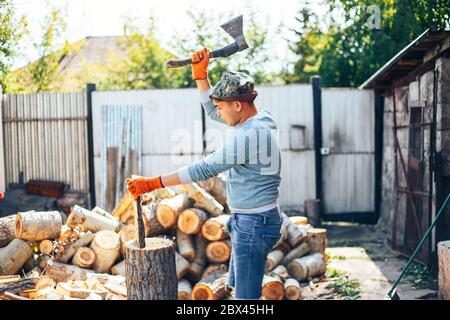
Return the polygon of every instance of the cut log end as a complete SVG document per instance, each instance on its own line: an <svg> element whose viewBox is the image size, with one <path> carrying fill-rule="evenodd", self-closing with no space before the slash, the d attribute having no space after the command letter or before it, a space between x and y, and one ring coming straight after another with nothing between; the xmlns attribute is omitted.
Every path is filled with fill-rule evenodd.
<svg viewBox="0 0 450 320"><path fill-rule="evenodd" d="M163 250L169 247L173 247L173 242L171 240L162 238L146 238L145 241L145 246L144 248L140 248L138 243L136 239L130 240L126 242L126 247L131 250L142 250L140 251L149 250Z"/></svg>
<svg viewBox="0 0 450 320"><path fill-rule="evenodd" d="M212 300L214 299L214 295L212 291L207 285L199 284L198 286L197 284L192 292L192 296L193 300Z"/></svg>

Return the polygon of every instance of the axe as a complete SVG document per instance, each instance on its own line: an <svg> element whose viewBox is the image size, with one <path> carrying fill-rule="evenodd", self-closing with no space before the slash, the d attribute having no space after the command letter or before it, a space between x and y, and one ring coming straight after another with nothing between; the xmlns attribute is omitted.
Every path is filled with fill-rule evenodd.
<svg viewBox="0 0 450 320"><path fill-rule="evenodd" d="M243 30L243 15L234 18L220 27L227 32L235 41L235 42L219 49L210 52L209 55L210 58L224 57L228 57L237 52L245 50L249 47L244 37ZM178 60L169 60L166 64L168 68L175 68L187 65L192 64L191 58L186 59Z"/></svg>

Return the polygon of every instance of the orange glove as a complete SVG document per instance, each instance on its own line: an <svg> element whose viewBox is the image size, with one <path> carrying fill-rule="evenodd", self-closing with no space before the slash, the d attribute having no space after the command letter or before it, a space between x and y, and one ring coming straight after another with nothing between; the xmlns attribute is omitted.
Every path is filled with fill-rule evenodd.
<svg viewBox="0 0 450 320"><path fill-rule="evenodd" d="M139 196L144 193L150 192L163 187L161 180L161 176L157 176L149 178L145 177L138 176L134 176L134 177L126 179L128 190L131 194L135 202Z"/></svg>
<svg viewBox="0 0 450 320"><path fill-rule="evenodd" d="M208 66L209 62L209 52L207 48L203 48L203 49L196 51L192 56L192 76L194 80L198 80L207 79L208 74L207 71Z"/></svg>

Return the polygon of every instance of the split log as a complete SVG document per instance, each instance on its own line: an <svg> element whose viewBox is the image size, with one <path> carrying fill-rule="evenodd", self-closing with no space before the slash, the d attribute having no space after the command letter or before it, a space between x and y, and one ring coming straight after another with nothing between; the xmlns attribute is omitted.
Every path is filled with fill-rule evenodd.
<svg viewBox="0 0 450 320"><path fill-rule="evenodd" d="M270 271L278 265L282 260L284 256L284 253L280 250L274 250L270 252L269 252L266 259L265 268L265 272L269 272Z"/></svg>
<svg viewBox="0 0 450 320"><path fill-rule="evenodd" d="M201 230L204 223L208 218L208 214L201 209L195 208L190 208L182 211L179 216L178 221L178 228L185 233L190 235L199 233Z"/></svg>
<svg viewBox="0 0 450 320"><path fill-rule="evenodd" d="M93 240L92 239L91 247L95 253L96 258L93 265L93 269L97 272L103 273L106 272L110 272L111 267L113 266L120 253L120 239L118 234L113 231L109 230L103 230L96 233Z"/></svg>
<svg viewBox="0 0 450 320"><path fill-rule="evenodd" d="M273 277L265 275L264 275L262 287L262 300L282 300L284 297L284 286L282 280L277 277Z"/></svg>
<svg viewBox="0 0 450 320"><path fill-rule="evenodd" d="M0 295L0 300L31 300L31 299L24 297L21 296L7 291L7 292L3 293L5 294Z"/></svg>
<svg viewBox="0 0 450 320"><path fill-rule="evenodd" d="M38 241L46 239L54 239L58 237L60 233L62 225L62 220L61 215L58 211L38 212L30 211L28 212L21 212L17 213L16 218L15 236L20 239L30 241Z"/></svg>
<svg viewBox="0 0 450 320"><path fill-rule="evenodd" d="M299 244L307 239L307 233L301 226L294 224L284 212L282 214L283 221L282 230L284 229L287 234L287 238L288 242L292 247L296 247Z"/></svg>
<svg viewBox="0 0 450 320"><path fill-rule="evenodd" d="M0 283L0 294L4 294L6 292L10 292L15 294L20 292L26 290L34 288L38 279L39 278L23 278L25 279L21 279L4 283Z"/></svg>
<svg viewBox="0 0 450 320"><path fill-rule="evenodd" d="M224 179L222 173L218 176L209 178L210 179L199 181L197 182L199 186L212 195L216 201L220 203L223 206L225 206L227 202L226 183L225 179Z"/></svg>
<svg viewBox="0 0 450 320"><path fill-rule="evenodd" d="M63 225L58 239L60 242L69 243L70 243L74 242L78 240L80 236L80 231L77 227L77 229L73 229L66 225Z"/></svg>
<svg viewBox="0 0 450 320"><path fill-rule="evenodd" d="M97 214L98 214L102 216L113 220L114 221L118 221L118 219L112 215L112 214L101 208L97 206L90 211Z"/></svg>
<svg viewBox="0 0 450 320"><path fill-rule="evenodd" d="M168 229L172 228L176 226L179 213L191 206L191 201L188 197L186 193L182 193L172 198L163 199L157 206L156 210L156 214L158 221L163 228Z"/></svg>
<svg viewBox="0 0 450 320"><path fill-rule="evenodd" d="M217 241L221 240L226 239L229 235L226 225L231 216L227 214L224 214L217 217L210 218L203 224L202 229L202 233L203 237L211 241Z"/></svg>
<svg viewBox="0 0 450 320"><path fill-rule="evenodd" d="M326 264L324 261L324 256L319 253L316 253L300 258L295 259L289 263L287 267L289 275L299 281L303 281L316 276L320 275L324 273L326 269Z"/></svg>
<svg viewBox="0 0 450 320"><path fill-rule="evenodd" d="M301 299L301 290L299 282L296 279L292 278L288 278L285 282L284 284L285 294L286 299L291 300L297 300Z"/></svg>
<svg viewBox="0 0 450 320"><path fill-rule="evenodd" d="M42 240L39 245L39 250L42 254L46 255L50 255L53 251L53 242L50 240Z"/></svg>
<svg viewBox="0 0 450 320"><path fill-rule="evenodd" d="M121 275L125 277L125 260L123 260L111 268L111 274L116 275Z"/></svg>
<svg viewBox="0 0 450 320"><path fill-rule="evenodd" d="M201 278L205 278L208 274L217 270L222 270L220 271L227 272L228 270L228 268L226 264L217 264L213 263L215 264L211 264L207 266L202 274Z"/></svg>
<svg viewBox="0 0 450 320"><path fill-rule="evenodd" d="M4 247L10 243L15 237L15 235L16 215L11 215L4 217L0 218L0 248Z"/></svg>
<svg viewBox="0 0 450 320"><path fill-rule="evenodd" d="M87 289L78 288L74 288L72 287L67 283L62 282L57 284L55 292L60 295L67 297L81 299L86 299L90 295L91 291Z"/></svg>
<svg viewBox="0 0 450 320"><path fill-rule="evenodd" d="M56 287L56 282L52 279L47 276L39 276L35 286L36 289L41 289L49 287L53 287L52 288Z"/></svg>
<svg viewBox="0 0 450 320"><path fill-rule="evenodd" d="M92 271L85 269L83 269L73 265L70 265L54 261L55 260L48 260L45 265L44 274L53 280L57 283L61 282L65 282L71 280L83 280L83 281L87 279L87 274Z"/></svg>
<svg viewBox="0 0 450 320"><path fill-rule="evenodd" d="M127 242L126 247L126 278L127 300L176 300L178 296L178 282L176 270L175 253L175 249L174 244L171 240L159 238L145 238L145 248L141 249L135 240Z"/></svg>
<svg viewBox="0 0 450 320"><path fill-rule="evenodd" d="M178 283L178 300L191 300L192 284L191 286L190 282L184 279L181 279Z"/></svg>
<svg viewBox="0 0 450 320"><path fill-rule="evenodd" d="M132 200L131 196L127 193L125 194L124 194L122 198L113 210L112 213L113 216L124 222L122 219L122 215L131 210Z"/></svg>
<svg viewBox="0 0 450 320"><path fill-rule="evenodd" d="M195 256L195 252L193 238L191 235L188 235L183 232L179 229L177 229L176 239L177 241L177 246L179 254L189 261L193 261L193 260Z"/></svg>
<svg viewBox="0 0 450 320"><path fill-rule="evenodd" d="M15 281L20 280L21 276L19 275L0 275L0 283L4 283L11 282Z"/></svg>
<svg viewBox="0 0 450 320"><path fill-rule="evenodd" d="M286 266L293 260L297 258L299 258L307 254L310 250L309 244L306 242L304 242L302 243L293 249L285 256L281 262L281 264Z"/></svg>
<svg viewBox="0 0 450 320"><path fill-rule="evenodd" d="M221 269L210 272L204 277L193 287L192 292L192 300L218 300L222 298L225 294L226 278L227 273Z"/></svg>
<svg viewBox="0 0 450 320"><path fill-rule="evenodd" d="M150 203L152 204L146 206L142 206L143 221L144 223L145 233L146 237L154 237L162 234L166 231L161 225L158 221L156 214L156 204L154 203Z"/></svg>
<svg viewBox="0 0 450 320"><path fill-rule="evenodd" d="M319 252L317 253L325 254L325 250L327 246L327 230L322 228L312 228L307 231L308 239L308 243L310 248L310 252L313 253Z"/></svg>
<svg viewBox="0 0 450 320"><path fill-rule="evenodd" d="M207 261L206 256L206 252L207 240L203 238L199 233L195 237L195 257L190 266L188 271L188 275L189 279L197 283L201 278Z"/></svg>
<svg viewBox="0 0 450 320"><path fill-rule="evenodd" d="M95 252L91 249L86 247L79 247L76 251L73 257L72 262L74 264L82 268L89 269L93 264L96 258Z"/></svg>
<svg viewBox="0 0 450 320"><path fill-rule="evenodd" d="M269 276L274 276L278 277L283 281L284 281L289 277L286 266L280 265L276 266L271 272L268 273Z"/></svg>
<svg viewBox="0 0 450 320"><path fill-rule="evenodd" d="M442 241L437 244L438 257L439 273L438 277L439 289L439 298L443 300L450 300L450 241Z"/></svg>
<svg viewBox="0 0 450 320"><path fill-rule="evenodd" d="M22 267L29 258L33 256L33 251L30 245L26 242L20 239L16 238L9 243L6 247L0 249L0 274L7 275L16 274Z"/></svg>
<svg viewBox="0 0 450 320"><path fill-rule="evenodd" d="M203 209L213 216L218 216L223 214L224 208L212 195L207 192L196 183L186 184L182 185L183 190L187 193L189 197L195 201L194 207L198 208Z"/></svg>
<svg viewBox="0 0 450 320"><path fill-rule="evenodd" d="M93 233L89 231L87 232L82 234L78 240L64 247L64 251L57 255L56 261L57 260L61 262L67 262L74 256L76 252L79 248L84 247L88 245L93 241L94 237Z"/></svg>
<svg viewBox="0 0 450 320"><path fill-rule="evenodd" d="M189 271L190 265L189 261L188 261L177 252L175 252L176 270L177 279L182 279L187 273Z"/></svg>
<svg viewBox="0 0 450 320"><path fill-rule="evenodd" d="M72 228L75 228L80 225L84 227L84 231L90 231L94 233L104 230L118 231L120 228L120 222L117 220L108 218L81 207L76 204L72 209L67 221L67 225Z"/></svg>
<svg viewBox="0 0 450 320"><path fill-rule="evenodd" d="M206 254L207 258L210 262L217 263L222 263L226 262L230 259L231 253L231 242L228 238L227 240L219 241L214 241L209 243L206 248Z"/></svg>
<svg viewBox="0 0 450 320"><path fill-rule="evenodd" d="M292 222L297 225L304 225L308 224L308 218L303 216L290 216L289 218L291 221Z"/></svg>

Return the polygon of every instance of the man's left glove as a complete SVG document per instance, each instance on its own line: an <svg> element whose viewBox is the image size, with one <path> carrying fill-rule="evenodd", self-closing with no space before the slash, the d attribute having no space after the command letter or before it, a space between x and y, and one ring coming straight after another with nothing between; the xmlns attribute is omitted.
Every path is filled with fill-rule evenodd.
<svg viewBox="0 0 450 320"><path fill-rule="evenodd" d="M163 187L161 180L161 176L157 176L148 178L149 177L134 176L134 177L126 179L128 190L131 194L135 202L140 195Z"/></svg>

